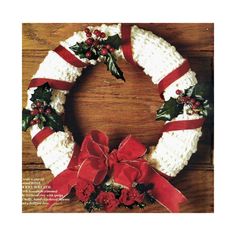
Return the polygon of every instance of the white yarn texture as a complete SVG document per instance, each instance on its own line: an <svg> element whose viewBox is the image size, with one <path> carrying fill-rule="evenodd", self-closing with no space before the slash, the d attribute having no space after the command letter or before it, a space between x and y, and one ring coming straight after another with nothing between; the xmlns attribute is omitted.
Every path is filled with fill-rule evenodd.
<svg viewBox="0 0 236 236"><path fill-rule="evenodd" d="M153 83L158 84L164 77L183 63L184 59L176 50L174 46L171 46L168 42L149 31L141 29L134 25L131 31L131 41L134 61L144 68L144 73L150 76ZM176 176L181 169L185 166L193 153L196 152L198 140L201 135L201 128L197 129L165 132L159 140L157 145L148 155L147 159L153 167L165 174L172 177ZM75 144L72 135L65 126L65 132L56 132L48 137L38 146L37 155L42 158L46 168L49 168L54 176L65 170L72 156L74 144ZM78 68L68 63L56 53L50 50L42 63L41 63L37 72L32 78L49 78L62 81L73 82L82 74L82 68ZM172 97L177 98L176 89L184 90L196 84L197 80L194 72L191 69L179 79L168 87L163 94L166 101ZM53 90L53 94L51 100L51 106L60 114L64 113L65 96L69 91ZM80 32L74 33L74 35L63 42L59 43L77 57L69 47L74 45L77 42L83 42L86 38L85 32ZM121 37L121 24L109 25L104 24L98 27L89 27L91 30L98 29L104 32L109 36L117 34ZM187 115L185 108L183 113L173 120L185 120L202 118L198 115ZM31 103L30 98L36 88L30 88L28 91L28 100L26 108L31 110ZM36 124L30 129L32 139L40 130ZM114 52L116 58L124 58L123 51L120 49ZM97 61L90 61L78 58L84 62L95 65Z"/></svg>

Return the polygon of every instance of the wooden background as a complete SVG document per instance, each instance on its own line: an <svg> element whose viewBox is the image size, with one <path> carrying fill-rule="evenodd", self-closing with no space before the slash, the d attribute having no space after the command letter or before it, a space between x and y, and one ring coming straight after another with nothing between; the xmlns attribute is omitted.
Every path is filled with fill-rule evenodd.
<svg viewBox="0 0 236 236"><path fill-rule="evenodd" d="M162 103L155 87L151 82L150 78L140 70L135 68L123 61L118 61L119 65L125 74L126 82L118 81L107 72L105 65L100 64L92 68L86 69L67 98L66 107L66 123L73 133L76 141L80 143L86 133L95 128L106 132L110 138L111 148L117 146L124 137L130 133L136 137L143 143L149 146L156 144L160 136L160 132L163 122L155 121L155 113ZM204 126L203 135L200 140L197 153L193 155L189 164L178 176L170 181L188 198L189 202L181 207L181 212L214 212L213 163L213 116L210 116ZM189 59L192 69L197 73L197 77L200 82L211 83L213 92L213 62L214 44L213 39L214 24L161 24L136 24L145 29L150 30L174 45L183 56ZM27 24L22 25L22 41L23 72L22 101L24 107L26 103L27 87L30 79L38 68L39 64L47 54L48 50L53 49L63 40L69 37L76 31L83 30L88 24ZM45 168L41 159L36 156L36 151L31 142L29 132L23 134L23 147L22 160L23 178L44 178L43 185L53 178L49 170ZM69 202L59 203L49 210L42 206L23 206L23 212L84 212L82 204L72 200ZM168 212L158 204L154 204L142 209L127 210L131 212ZM123 208L119 208L116 212L128 212Z"/></svg>

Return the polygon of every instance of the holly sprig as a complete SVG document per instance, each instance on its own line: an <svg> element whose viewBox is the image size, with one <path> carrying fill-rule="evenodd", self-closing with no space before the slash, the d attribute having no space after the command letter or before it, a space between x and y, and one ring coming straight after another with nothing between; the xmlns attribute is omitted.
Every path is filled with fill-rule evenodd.
<svg viewBox="0 0 236 236"><path fill-rule="evenodd" d="M197 84L184 91L180 90L176 90L177 98L171 98L167 101L165 101L165 102L161 108L157 110L156 119L156 120L160 120L169 121L178 116L178 115L183 113L184 105L187 105L187 114L191 115L194 114L198 114L203 116L204 117L208 116L208 115L211 110L211 106L209 100L204 98L204 96L208 96L207 95L209 89L206 85L202 86L204 85Z"/></svg>
<svg viewBox="0 0 236 236"><path fill-rule="evenodd" d="M36 88L30 99L32 102L31 106L32 110L26 109L24 108L22 112L22 131L26 131L29 127L37 124L40 129L44 127L50 127L55 131L64 131L62 118L57 113L50 105L52 93L52 88L48 85L50 84L46 83Z"/></svg>
<svg viewBox="0 0 236 236"><path fill-rule="evenodd" d="M87 28L83 31L85 31L87 38L86 40L82 42L78 42L74 45L70 47L71 50L82 59L86 58L90 60L98 60L99 57L106 65L107 66L107 70L111 72L111 74L117 78L122 80L125 81L125 79L123 73L117 64L116 60L113 54L114 51L119 49L119 48L121 44L121 39L118 34L113 35L107 37L105 33L98 30L97 29L92 32L91 32L89 28Z"/></svg>

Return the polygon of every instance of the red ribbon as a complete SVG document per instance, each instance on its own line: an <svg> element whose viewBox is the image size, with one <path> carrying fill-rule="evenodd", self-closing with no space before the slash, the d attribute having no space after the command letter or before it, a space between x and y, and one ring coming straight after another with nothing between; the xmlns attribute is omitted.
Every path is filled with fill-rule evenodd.
<svg viewBox="0 0 236 236"><path fill-rule="evenodd" d="M55 132L51 129L52 128L46 127L44 128L40 131L32 138L32 142L34 145L36 149L37 149L37 148L42 141L43 141L49 136Z"/></svg>
<svg viewBox="0 0 236 236"><path fill-rule="evenodd" d="M122 43L121 45L124 56L126 60L126 61L135 66L137 66L137 64L134 60L133 57L131 41L131 28L132 26L128 24L123 24L125 23L121 24L121 39Z"/></svg>
<svg viewBox="0 0 236 236"><path fill-rule="evenodd" d="M158 89L160 94L164 94L163 93L168 86L177 80L181 77L186 73L187 73L190 68L190 66L188 60L184 60L184 62L178 67L167 75L160 81L158 85Z"/></svg>
<svg viewBox="0 0 236 236"><path fill-rule="evenodd" d="M179 212L179 204L187 200L186 199L181 192L174 187L163 177L153 169L143 157L146 152L146 147L130 135L122 141L117 150L116 149L109 153L108 142L108 137L103 133L99 131L93 131L86 136L82 144L80 151L76 145L75 150L72 158L66 170L65 170L53 179L41 193L41 196L48 197L47 189L49 189L56 193L56 196L64 197L69 194L71 190L77 183L81 179L92 182L94 185L98 185L102 183L106 175L112 177L116 183L122 184L128 188L132 186L134 182L139 183L152 183L154 186L152 190L152 194L158 202L167 208L170 212ZM47 205L50 206L58 201L58 198L54 198L51 194Z"/></svg>
<svg viewBox="0 0 236 236"><path fill-rule="evenodd" d="M195 129L200 128L203 124L205 120L204 118L200 118L200 119L189 120L185 120L173 121L166 123L164 127L163 128L162 132L176 131L180 130Z"/></svg>
<svg viewBox="0 0 236 236"><path fill-rule="evenodd" d="M69 90L73 87L74 83L72 83L64 81L60 81L55 79L43 78L33 78L30 82L28 88L34 87L38 87L43 85L43 84L47 83L49 84L51 88L61 90Z"/></svg>
<svg viewBox="0 0 236 236"><path fill-rule="evenodd" d="M65 48L61 45L58 46L58 47L54 49L54 53L55 52L60 56L66 61L70 64L76 67L86 67L87 65L87 64L78 59L78 58Z"/></svg>

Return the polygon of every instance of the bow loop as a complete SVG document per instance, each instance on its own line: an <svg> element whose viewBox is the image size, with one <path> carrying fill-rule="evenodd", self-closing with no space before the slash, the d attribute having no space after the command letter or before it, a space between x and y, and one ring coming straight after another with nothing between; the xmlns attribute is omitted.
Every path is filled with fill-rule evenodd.
<svg viewBox="0 0 236 236"><path fill-rule="evenodd" d="M106 135L99 131L93 130L90 134L86 135L86 136L83 141L81 147L79 161L81 162L85 159L90 157L91 156L98 156L103 158L104 157L108 154L109 150L108 143L108 138Z"/></svg>
<svg viewBox="0 0 236 236"><path fill-rule="evenodd" d="M82 179L92 182L95 185L99 185L104 179L107 173L108 166L107 165L107 156L109 151L108 142L108 137L103 133L99 131L95 130L94 130L84 138L84 140L81 146L80 152L78 156L78 160L79 164L77 176Z"/></svg>
<svg viewBox="0 0 236 236"><path fill-rule="evenodd" d="M146 147L137 140L130 135L129 134L120 144L118 150L117 156L120 161L123 160L134 160L138 158L143 156L146 152Z"/></svg>

